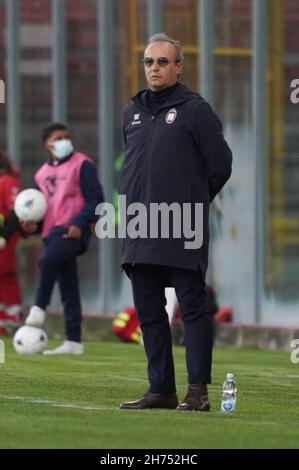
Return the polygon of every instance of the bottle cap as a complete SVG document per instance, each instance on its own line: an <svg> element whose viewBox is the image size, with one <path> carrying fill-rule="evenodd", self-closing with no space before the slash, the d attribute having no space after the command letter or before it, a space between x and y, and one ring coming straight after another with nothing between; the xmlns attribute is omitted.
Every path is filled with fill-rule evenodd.
<svg viewBox="0 0 299 470"><path fill-rule="evenodd" d="M234 378L234 374L232 373L227 373L227 379L230 380Z"/></svg>

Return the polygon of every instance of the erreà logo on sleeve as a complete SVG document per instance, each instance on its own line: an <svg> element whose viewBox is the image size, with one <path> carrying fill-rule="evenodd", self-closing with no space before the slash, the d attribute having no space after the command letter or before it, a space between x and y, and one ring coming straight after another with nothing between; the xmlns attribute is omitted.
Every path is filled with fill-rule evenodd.
<svg viewBox="0 0 299 470"><path fill-rule="evenodd" d="M0 104L4 104L5 102L5 85L4 81L0 79Z"/></svg>
<svg viewBox="0 0 299 470"><path fill-rule="evenodd" d="M134 120L132 122L132 126L141 124L140 115L140 113L136 113L135 115L134 113Z"/></svg>

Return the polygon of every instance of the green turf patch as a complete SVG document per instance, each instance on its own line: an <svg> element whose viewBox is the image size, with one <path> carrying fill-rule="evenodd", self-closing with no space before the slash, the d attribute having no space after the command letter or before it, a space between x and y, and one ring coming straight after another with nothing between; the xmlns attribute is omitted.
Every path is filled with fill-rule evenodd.
<svg viewBox="0 0 299 470"><path fill-rule="evenodd" d="M299 400L298 396L299 376L299 365L291 364L289 354L266 351L228 349L216 349L214 353L213 383L209 388L212 409L210 413L166 411L161 410L128 411L117 408L122 401L138 398L147 388L145 355L142 346L119 343L85 343L86 353L82 356L65 357L21 356L14 353L10 340L5 340L6 352L6 363L0 365L0 448L96 448L100 449L137 448L178 448L299 448ZM221 386L227 372L234 372L237 381L238 389L236 413L227 415L220 412ZM179 399L183 399L186 391L185 348L175 347L174 351ZM51 346L58 344L51 341Z"/></svg>

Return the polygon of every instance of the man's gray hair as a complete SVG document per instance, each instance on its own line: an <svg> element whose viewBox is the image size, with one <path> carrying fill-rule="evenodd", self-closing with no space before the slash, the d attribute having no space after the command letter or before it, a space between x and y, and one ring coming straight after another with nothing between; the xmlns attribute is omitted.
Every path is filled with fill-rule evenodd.
<svg viewBox="0 0 299 470"><path fill-rule="evenodd" d="M149 45L156 42L166 42L171 44L174 46L176 53L176 61L179 62L183 62L184 58L180 43L180 41L175 40L168 36L165 32L160 32L162 33L157 33L153 35L149 38L147 46L148 45Z"/></svg>

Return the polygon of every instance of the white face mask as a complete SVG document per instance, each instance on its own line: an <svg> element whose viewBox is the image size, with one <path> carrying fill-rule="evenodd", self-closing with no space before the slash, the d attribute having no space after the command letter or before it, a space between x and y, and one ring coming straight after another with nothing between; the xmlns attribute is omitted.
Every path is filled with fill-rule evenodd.
<svg viewBox="0 0 299 470"><path fill-rule="evenodd" d="M74 149L71 140L67 139L64 139L60 140L54 141L53 146L53 152L56 157L60 160L61 160L67 157L72 153Z"/></svg>

